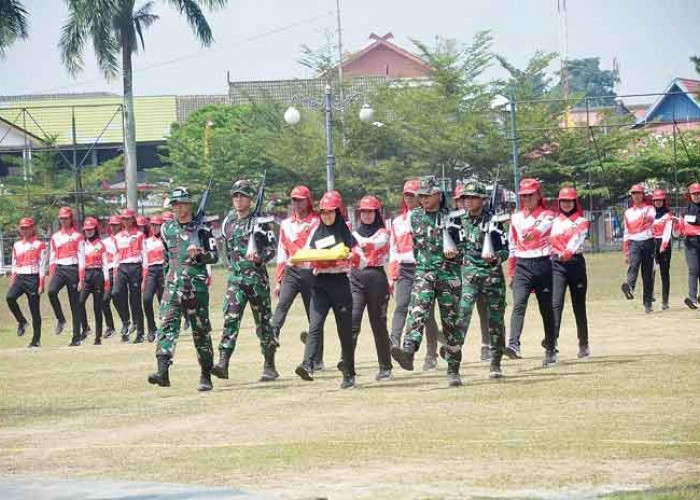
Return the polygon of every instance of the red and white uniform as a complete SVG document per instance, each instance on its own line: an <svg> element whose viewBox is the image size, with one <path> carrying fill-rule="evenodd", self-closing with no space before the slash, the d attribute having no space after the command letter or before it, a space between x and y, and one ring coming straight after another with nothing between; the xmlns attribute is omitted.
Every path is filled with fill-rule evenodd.
<svg viewBox="0 0 700 500"><path fill-rule="evenodd" d="M389 278L392 282L398 280L399 274L400 264L415 264L415 257L413 251L413 240L410 220L411 214L411 210L406 212L394 218L391 222L389 249Z"/></svg>
<svg viewBox="0 0 700 500"><path fill-rule="evenodd" d="M314 213L309 213L306 218L301 219L295 214L283 220L280 225L279 238L277 252L276 279L277 283L281 283L289 259L299 250L306 246L311 234L319 224L320 220L318 214ZM305 269L311 269L311 263L301 263L296 266Z"/></svg>
<svg viewBox="0 0 700 500"><path fill-rule="evenodd" d="M110 236L103 239L102 242L105 248L107 263L108 270L114 268L115 264L116 244L114 236Z"/></svg>
<svg viewBox="0 0 700 500"><path fill-rule="evenodd" d="M583 253L583 245L585 241L590 224L590 222L578 212L574 212L570 217L560 213L554 220L551 227L550 240L552 254L560 258L565 261L570 259L574 255Z"/></svg>
<svg viewBox="0 0 700 500"><path fill-rule="evenodd" d="M655 218L655 210L653 206L649 205L642 205L640 206L633 206L627 209L624 214L624 224L623 247L625 255L628 255L628 249L629 241L644 241L653 238L652 228Z"/></svg>
<svg viewBox="0 0 700 500"><path fill-rule="evenodd" d="M106 248L103 241L96 237L94 241L90 241L89 239L85 239L84 245L85 255L85 267L80 274L80 280L85 281L85 273L87 269L101 269L102 271L105 282L109 281L107 253Z"/></svg>
<svg viewBox="0 0 700 500"><path fill-rule="evenodd" d="M673 229L677 230L677 236L686 237L691 237L700 236L700 225L694 224L690 222L695 222L697 216L693 215L685 215L677 221L677 226Z"/></svg>
<svg viewBox="0 0 700 500"><path fill-rule="evenodd" d="M655 239L660 239L661 241L660 252L664 252L670 243L674 227L677 227L677 223L675 218L671 213L667 212L661 218L655 218L652 227L652 233Z"/></svg>
<svg viewBox="0 0 700 500"><path fill-rule="evenodd" d="M386 262L389 251L389 244L390 234L388 229L382 227L375 232L372 236L365 238L355 231L353 234L356 239L367 262L365 267L383 267Z"/></svg>
<svg viewBox="0 0 700 500"><path fill-rule="evenodd" d="M552 211L539 206L532 211L524 210L517 211L512 215L509 233L509 253L508 270L509 276L513 276L515 272L516 258L537 258L550 256L551 251L550 235L555 216Z"/></svg>
<svg viewBox="0 0 700 500"><path fill-rule="evenodd" d="M49 275L53 276L57 265L78 265L79 271L84 269L84 236L73 228L66 231L62 229L52 235L50 241Z"/></svg>
<svg viewBox="0 0 700 500"><path fill-rule="evenodd" d="M148 270L150 266L157 265L163 265L165 261L164 250L164 245L162 239L158 236L153 235L145 239L144 244L144 252L145 256L144 263L144 279L148 274Z"/></svg>
<svg viewBox="0 0 700 500"><path fill-rule="evenodd" d="M114 236L115 240L116 248L114 268L116 269L120 264L133 263L137 263L141 264L146 260L144 248L145 234L134 227L129 231L125 229L121 231Z"/></svg>
<svg viewBox="0 0 700 500"><path fill-rule="evenodd" d="M14 243L12 253L11 279L13 283L17 274L28 275L38 274L40 281L40 287L43 287L46 272L47 254L45 243L34 236L28 240L22 239Z"/></svg>

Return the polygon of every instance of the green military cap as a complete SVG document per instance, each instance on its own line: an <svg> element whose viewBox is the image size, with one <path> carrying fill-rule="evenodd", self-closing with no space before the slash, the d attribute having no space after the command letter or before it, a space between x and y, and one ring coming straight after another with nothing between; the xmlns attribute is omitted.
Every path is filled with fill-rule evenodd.
<svg viewBox="0 0 700 500"><path fill-rule="evenodd" d="M478 197L485 198L488 196L485 187L481 184L475 181L469 181L464 184L463 190L461 196L464 197L470 196L471 197Z"/></svg>
<svg viewBox="0 0 700 500"><path fill-rule="evenodd" d="M241 179L233 183L230 193L232 195L239 193L247 197L252 198L256 197L256 190L248 179Z"/></svg>
<svg viewBox="0 0 700 500"><path fill-rule="evenodd" d="M170 204L177 203L187 203L191 204L194 203L194 199L189 192L187 188L183 187L175 187L171 193L170 197Z"/></svg>
<svg viewBox="0 0 700 500"><path fill-rule="evenodd" d="M419 181L419 187L417 193L419 195L431 195L442 191L442 188L439 183L435 176L427 176L425 177L421 177Z"/></svg>

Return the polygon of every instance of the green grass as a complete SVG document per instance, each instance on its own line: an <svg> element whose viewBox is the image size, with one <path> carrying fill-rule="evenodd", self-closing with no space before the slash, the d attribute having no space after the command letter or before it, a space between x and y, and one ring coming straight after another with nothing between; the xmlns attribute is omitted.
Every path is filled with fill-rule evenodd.
<svg viewBox="0 0 700 500"><path fill-rule="evenodd" d="M189 334L182 337L171 373L171 389L149 387L145 380L155 365L152 345L122 345L114 338L101 347L66 348L69 338L52 335L53 321L46 298L42 299L44 332L41 351L24 349L28 339L14 336L15 326L6 308L0 309L0 476L112 478L232 486L289 498L423 498L585 496L620 498L695 498L700 496L696 480L700 477L699 315L681 306L686 283L682 253L676 252L672 262L672 310L644 315L640 301L625 301L618 289L626 269L619 254L589 256L589 307L592 359L578 362L573 318L568 303L560 340L562 364L555 368L541 369L541 324L532 298L523 336L524 361L505 361L506 380L488 380L488 365L477 361L480 338L476 317L470 329L463 372L465 388L447 389L443 362L436 373L404 372L396 368L393 382L375 383L376 357L369 325L364 326L358 349L359 388L352 391L338 391L339 373L329 369L313 383L304 383L292 373L303 353L297 333L306 326L301 302L295 304L283 332L278 367L283 379L271 384L257 383L262 365L250 314L246 313L228 381L215 380L215 391L203 395L195 391L199 370ZM212 305L215 343L220 335L224 275L218 274L215 280ZM326 365L334 366L340 351L333 320L328 323ZM4 295L8 280L0 280L0 294Z"/></svg>

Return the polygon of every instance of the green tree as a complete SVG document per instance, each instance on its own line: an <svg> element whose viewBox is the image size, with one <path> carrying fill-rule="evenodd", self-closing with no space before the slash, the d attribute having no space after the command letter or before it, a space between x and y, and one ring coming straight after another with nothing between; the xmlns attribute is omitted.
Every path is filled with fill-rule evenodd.
<svg viewBox="0 0 700 500"><path fill-rule="evenodd" d="M125 144L126 173L128 188L127 196L129 208L136 208L136 139L133 94L133 78L132 57L138 50L138 41L145 49L143 31L152 25L159 17L153 13L153 2L149 1L137 8L134 0L68 0L69 18L63 27L61 39L59 44L64 64L73 76L83 69L83 53L86 42L91 40L100 68L109 80L118 74L120 54L124 94ZM200 42L205 46L209 46L213 41L211 29L200 7L201 4L210 8L225 6L228 0L166 0L169 4L178 10L186 19Z"/></svg>
<svg viewBox="0 0 700 500"><path fill-rule="evenodd" d="M0 0L0 57L4 56L7 48L11 45L18 39L26 39L28 36L28 14L26 9L20 1L16 0Z"/></svg>
<svg viewBox="0 0 700 500"><path fill-rule="evenodd" d="M565 74L560 76L567 79L570 93L574 95L579 93L588 98L589 107L601 107L614 105L614 98L616 94L614 88L619 81L619 76L616 70L601 70L599 57L565 60ZM559 83L557 91L562 94L563 81ZM577 107L585 107L585 101L577 103Z"/></svg>

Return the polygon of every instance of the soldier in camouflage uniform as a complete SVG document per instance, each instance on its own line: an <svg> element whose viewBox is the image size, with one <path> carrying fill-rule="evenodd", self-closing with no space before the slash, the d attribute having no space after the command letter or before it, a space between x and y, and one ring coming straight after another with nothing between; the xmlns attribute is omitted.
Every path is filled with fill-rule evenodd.
<svg viewBox="0 0 700 500"><path fill-rule="evenodd" d="M459 370L461 359L461 352L456 331L458 320L458 302L460 294L460 262L455 248L443 248L444 234L446 230L454 242L458 239L460 229L447 227L448 213L444 195L436 178L432 177L421 178L418 193L422 207L414 210L411 214L411 224L416 262L416 277L413 285L406 324L403 348L396 346L391 347L391 355L405 370L413 370L413 360L422 340L422 330L435 300L437 300L447 345L454 348L454 353L448 361L448 385L453 386L461 385Z"/></svg>
<svg viewBox="0 0 700 500"><path fill-rule="evenodd" d="M246 304L250 303L262 352L265 360L261 381L273 381L279 377L275 364L275 353L278 344L271 325L271 298L269 281L266 265L275 255L276 239L269 224L258 225L254 219L259 215L252 212L252 204L257 192L249 181L244 179L234 182L231 192L234 208L226 217L222 225L222 236L225 242L229 273L224 307L224 328L219 348L220 358L212 373L219 378L228 378L228 367L230 358L235 348L241 321ZM254 236L257 249L255 253L250 253L249 244L253 227L257 227Z"/></svg>
<svg viewBox="0 0 700 500"><path fill-rule="evenodd" d="M464 343L474 307L480 295L485 297L488 308L488 327L490 340L491 358L490 377L495 378L502 378L501 361L505 346L505 329L504 316L506 304L505 297L505 281L501 263L508 259L509 252L502 223L496 223L496 230L486 233L484 225L488 223L484 211L484 201L487 196L485 188L475 182L469 182L464 185L462 196L465 200L465 213L462 217L462 239L461 243L462 263L462 285L459 312L458 343L457 350L449 346L441 348L441 354L449 363ZM492 248L492 258L486 258L482 256L485 237L491 238Z"/></svg>
<svg viewBox="0 0 700 500"><path fill-rule="evenodd" d="M156 355L158 367L158 371L148 377L149 383L161 386L170 386L168 369L171 363L180 331L181 320L184 315L192 327L193 339L201 369L200 381L197 391L207 391L213 389L210 374L213 363L213 351L210 333L208 279L207 265L214 263L219 259L215 241L210 228L205 225L193 225L193 199L186 188L180 187L173 191L170 198L172 207L176 213L175 220L164 224L161 231L164 248L166 274L165 279L165 291L160 311L161 326L158 331Z"/></svg>

